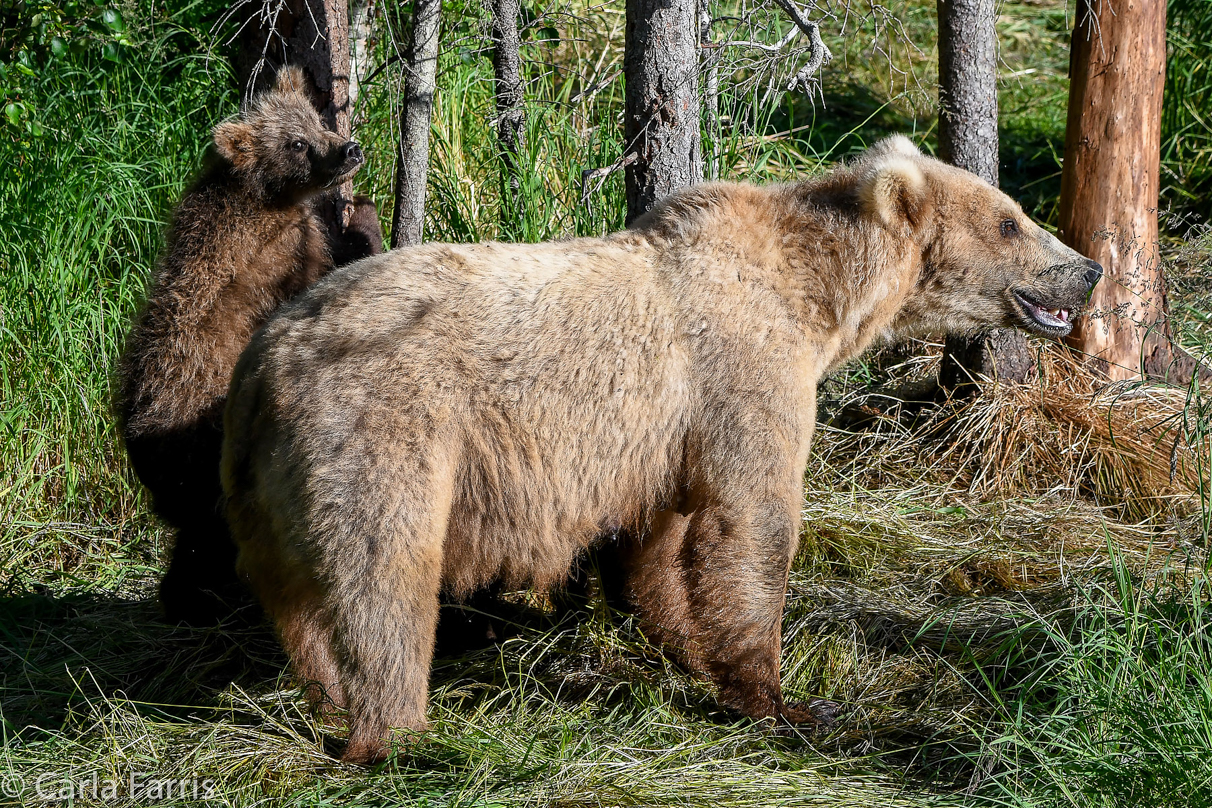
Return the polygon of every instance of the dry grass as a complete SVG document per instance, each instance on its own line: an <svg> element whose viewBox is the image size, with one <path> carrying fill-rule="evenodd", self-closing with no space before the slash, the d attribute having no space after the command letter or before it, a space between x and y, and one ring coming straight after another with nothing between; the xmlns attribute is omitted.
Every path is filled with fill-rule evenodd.
<svg viewBox="0 0 1212 808"><path fill-rule="evenodd" d="M960 486L969 494L987 499L1055 493L1084 498L1131 521L1157 516L1181 517L1203 509L1209 503L1208 477L1212 464L1212 407L1206 391L1145 382L1107 385L1075 353L1041 343L1037 352L1038 379L1028 384L986 384L974 395L957 397L940 406L905 403L882 392L861 388L842 398L837 407L842 419L852 421L857 412L866 422L865 429L879 436L878 458L898 469L918 468L923 479ZM894 369L883 389L934 376L938 358L938 345ZM869 478L879 474L879 460L872 466L870 453L841 450L838 459Z"/></svg>

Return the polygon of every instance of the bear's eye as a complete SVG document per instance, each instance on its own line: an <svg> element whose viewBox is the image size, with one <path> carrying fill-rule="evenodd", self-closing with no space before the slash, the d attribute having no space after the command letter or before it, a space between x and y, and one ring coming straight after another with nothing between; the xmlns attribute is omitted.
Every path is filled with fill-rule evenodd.
<svg viewBox="0 0 1212 808"><path fill-rule="evenodd" d="M307 143L302 140L296 140L291 143L289 147L292 151L301 153L306 151L308 147Z"/></svg>
<svg viewBox="0 0 1212 808"><path fill-rule="evenodd" d="M1018 225L1013 219L1006 219L1001 222L1000 227L1001 236L1009 238L1018 234Z"/></svg>

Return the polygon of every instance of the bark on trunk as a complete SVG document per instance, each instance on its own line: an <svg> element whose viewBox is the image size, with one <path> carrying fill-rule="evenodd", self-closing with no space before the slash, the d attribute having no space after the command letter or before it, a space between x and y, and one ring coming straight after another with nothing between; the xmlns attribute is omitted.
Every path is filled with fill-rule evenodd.
<svg viewBox="0 0 1212 808"><path fill-rule="evenodd" d="M1113 380L1139 378L1142 370L1165 373L1170 361L1164 277L1159 266L1157 209L1159 188L1160 123L1165 65L1165 0L1135 0L1111 4L1105 0L1079 0L1071 50L1070 89L1060 208L1060 236L1064 242L1103 265L1105 276L1093 291L1087 315L1077 322L1068 344L1092 357L1096 367Z"/></svg>
<svg viewBox="0 0 1212 808"><path fill-rule="evenodd" d="M405 60L405 87L400 119L400 137L395 187L395 203L391 241L392 248L422 243L429 149L429 138L439 47L440 0L414 0L411 37Z"/></svg>
<svg viewBox="0 0 1212 808"><path fill-rule="evenodd" d="M997 50L995 23L997 14L994 0L938 0L939 100L939 145L941 159L968 170L998 187L998 106L996 76ZM1025 337L1015 329L1001 329L974 337L952 336L947 338L939 379L941 386L948 389L986 377L1019 382L1025 381L1034 372L1034 360Z"/></svg>
<svg viewBox="0 0 1212 808"><path fill-rule="evenodd" d="M265 0L250 4L251 12L246 16L234 62L243 104L255 94L272 86L278 69L286 63L304 68L313 84L316 104L326 125L348 138L350 131L348 86L349 74L349 26L347 0Z"/></svg>
<svg viewBox="0 0 1212 808"><path fill-rule="evenodd" d="M997 48L995 27L996 11L994 0L938 0L939 102L939 146L942 159L978 175L994 185L998 185L998 107L996 77Z"/></svg>
<svg viewBox="0 0 1212 808"><path fill-rule="evenodd" d="M520 0L491 0L494 75L497 115L497 133L502 166L502 194L501 215L502 225L518 227L523 214L519 172L519 156L524 144L525 119L518 23L520 11Z"/></svg>
<svg viewBox="0 0 1212 808"><path fill-rule="evenodd" d="M350 26L349 45L350 55L349 104L351 119L355 112L363 78L369 74L374 42L374 22L379 9L378 0L350 0Z"/></svg>
<svg viewBox="0 0 1212 808"><path fill-rule="evenodd" d="M701 181L703 177L700 137L698 83L699 43L698 0L627 0L624 63L625 83L625 149L637 157L626 169L627 221L631 221L650 209L657 200L675 190Z"/></svg>
<svg viewBox="0 0 1212 808"><path fill-rule="evenodd" d="M350 73L349 28L347 0L264 0L248 4L249 12L236 21L242 26L233 62L243 105L254 95L272 86L279 68L288 64L303 67L311 83L313 101L327 126L347 139L351 137L349 82ZM316 208L328 227L334 259L338 264L382 251L382 236L374 204L366 197L355 198L351 180L317 201Z"/></svg>
<svg viewBox="0 0 1212 808"><path fill-rule="evenodd" d="M710 140L710 148L705 160L705 177L710 180L718 180L721 154L720 142L721 134L719 111L719 55L711 47L712 42L710 0L699 0L700 64L700 69L702 74L704 114Z"/></svg>

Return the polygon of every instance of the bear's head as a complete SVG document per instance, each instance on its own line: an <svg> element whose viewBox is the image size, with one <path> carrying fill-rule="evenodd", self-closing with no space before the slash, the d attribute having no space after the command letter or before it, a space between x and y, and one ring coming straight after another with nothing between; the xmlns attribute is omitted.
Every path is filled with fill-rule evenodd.
<svg viewBox="0 0 1212 808"><path fill-rule="evenodd" d="M279 72L273 88L257 96L238 119L225 122L216 127L213 134L215 151L221 160L229 164L234 175L250 190L284 202L291 202L339 184L353 175L363 162L363 154L358 144L326 129L311 101L303 71L296 67L286 67Z"/></svg>
<svg viewBox="0 0 1212 808"><path fill-rule="evenodd" d="M1102 273L1100 265L1066 246L1027 217L1015 201L975 175L924 155L906 138L896 135L877 144L862 156L853 168L861 205L874 224L923 247L923 268L917 284L893 328L899 332L970 333L986 328L1016 325L1036 333L1058 338L1070 333L1074 316L1081 310Z"/></svg>

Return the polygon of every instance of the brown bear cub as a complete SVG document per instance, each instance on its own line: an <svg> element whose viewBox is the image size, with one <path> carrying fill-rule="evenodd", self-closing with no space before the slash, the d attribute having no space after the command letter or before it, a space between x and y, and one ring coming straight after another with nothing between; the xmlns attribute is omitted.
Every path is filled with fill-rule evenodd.
<svg viewBox="0 0 1212 808"><path fill-rule="evenodd" d="M222 475L240 566L274 622L300 680L318 684L349 712L348 761L371 762L389 754L391 729L423 730L439 593L466 594L501 576L507 584L549 587L563 582L576 557L613 525L625 528L627 594L650 633L689 668L715 680L721 703L752 717L812 723L813 711L785 703L780 684L781 621L788 575L800 531L803 484L821 376L881 337L1016 325L1053 337L1064 335L1102 270L1035 225L1010 198L973 175L924 156L905 138L892 138L825 175L790 185L706 184L675 193L621 234L541 244L430 245L391 252L338 270L282 309L252 341L236 368L226 412Z"/></svg>
<svg viewBox="0 0 1212 808"><path fill-rule="evenodd" d="M179 202L167 235L167 248L152 279L145 306L135 321L119 364L116 407L122 433L135 473L152 494L154 510L177 531L171 564L161 586L161 599L168 619L196 624L214 622L228 614L242 592L235 573L235 548L222 513L219 468L223 408L232 369L252 335L281 303L309 287L333 267L332 250L343 249L312 209L317 196L351 176L364 161L359 145L325 129L309 97L302 70L289 68L280 73L272 90L260 96L240 118L217 125L205 169ZM350 232L363 241L362 255L382 250L373 203L359 199Z"/></svg>

